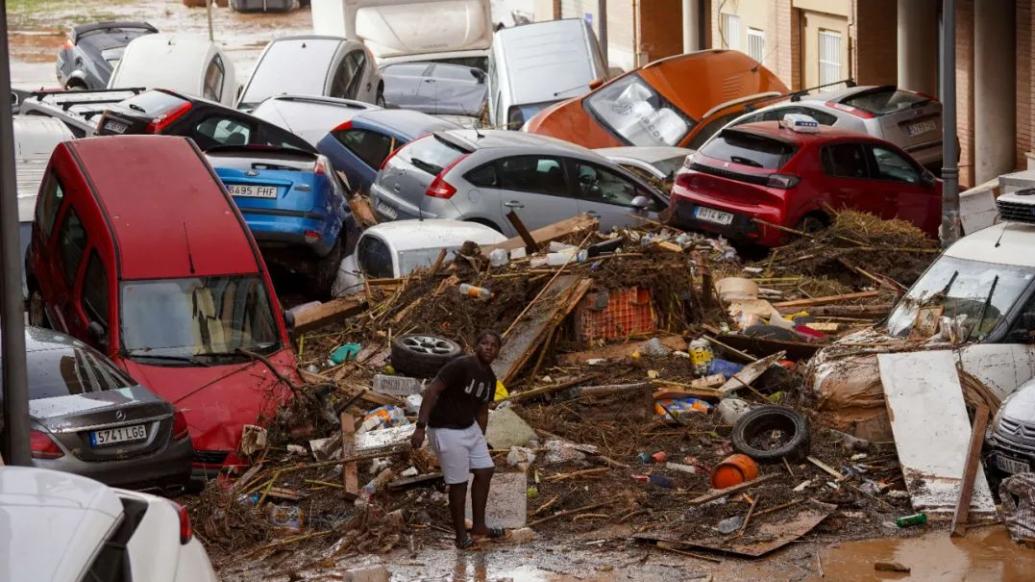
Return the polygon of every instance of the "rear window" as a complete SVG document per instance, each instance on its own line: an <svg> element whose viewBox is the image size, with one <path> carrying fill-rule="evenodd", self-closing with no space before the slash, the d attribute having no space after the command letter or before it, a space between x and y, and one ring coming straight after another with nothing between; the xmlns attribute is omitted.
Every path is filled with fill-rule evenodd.
<svg viewBox="0 0 1035 582"><path fill-rule="evenodd" d="M422 171L432 175L436 175L467 152L435 136L429 136L415 141L408 146L401 149L398 155L403 160L408 162Z"/></svg>
<svg viewBox="0 0 1035 582"><path fill-rule="evenodd" d="M289 93L304 95L324 95L331 61L339 46L339 40L330 40L307 39L276 42L270 46L261 61L257 64L245 93L241 100L243 104L255 105L272 96ZM306 66L298 66L303 62Z"/></svg>
<svg viewBox="0 0 1035 582"><path fill-rule="evenodd" d="M868 112L875 115L886 115L910 108L915 104L930 101L931 99L916 93L890 88L886 90L869 93L864 93L844 99L842 103Z"/></svg>
<svg viewBox="0 0 1035 582"><path fill-rule="evenodd" d="M701 148L700 153L705 156L720 160L758 168L778 170L791 158L796 150L795 146L779 141L756 135L735 131L726 130Z"/></svg>
<svg viewBox="0 0 1035 582"><path fill-rule="evenodd" d="M123 388L130 386L123 375L104 359L86 349L70 347L27 352L28 391L30 400L74 395L110 389Z"/></svg>
<svg viewBox="0 0 1035 582"><path fill-rule="evenodd" d="M131 110L139 114L143 113L150 117L156 117L167 113L189 102L185 100L173 95L159 91L148 91L128 99L120 103L121 107Z"/></svg>
<svg viewBox="0 0 1035 582"><path fill-rule="evenodd" d="M372 236L365 236L360 239L357 250L358 264L362 273L369 278L394 278L394 272L391 251L384 242Z"/></svg>

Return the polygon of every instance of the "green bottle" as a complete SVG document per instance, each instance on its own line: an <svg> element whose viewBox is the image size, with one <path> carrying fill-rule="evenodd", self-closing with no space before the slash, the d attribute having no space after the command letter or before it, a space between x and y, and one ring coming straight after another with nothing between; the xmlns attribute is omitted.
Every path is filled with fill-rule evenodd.
<svg viewBox="0 0 1035 582"><path fill-rule="evenodd" d="M925 513L921 512L915 514L897 518L895 522L897 526L901 528L919 525L923 525L927 523L927 517Z"/></svg>

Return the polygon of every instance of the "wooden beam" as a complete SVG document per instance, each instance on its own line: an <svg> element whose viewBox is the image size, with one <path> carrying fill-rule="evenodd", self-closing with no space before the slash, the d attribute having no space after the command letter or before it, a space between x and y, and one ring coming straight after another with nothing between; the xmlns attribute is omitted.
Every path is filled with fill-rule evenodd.
<svg viewBox="0 0 1035 582"><path fill-rule="evenodd" d="M775 308L805 307L835 303L846 301L876 297L880 295L880 291L867 291L837 295L787 301L771 304Z"/></svg>
<svg viewBox="0 0 1035 582"><path fill-rule="evenodd" d="M954 515L950 532L951 536L965 536L976 474L980 463L980 456L985 432L990 412L988 407L983 403L978 405L975 412L973 428L963 473L961 489Z"/></svg>
<svg viewBox="0 0 1035 582"><path fill-rule="evenodd" d="M524 242L527 253L532 254L539 252L540 247L521 219L515 211L511 210L506 216L521 238Z"/></svg>
<svg viewBox="0 0 1035 582"><path fill-rule="evenodd" d="M348 413L343 411L340 415L342 442L342 459L348 459L352 457L354 453L354 445L355 419ZM345 461L342 470L344 488L346 493L354 495L358 495L359 491L358 478L358 466L356 461Z"/></svg>
<svg viewBox="0 0 1035 582"><path fill-rule="evenodd" d="M302 311L295 316L295 332L303 331L317 327L337 319L343 319L360 313L367 309L367 303L364 298L356 296L350 296L331 300Z"/></svg>
<svg viewBox="0 0 1035 582"><path fill-rule="evenodd" d="M599 221L585 214L581 214L532 231L530 233L534 241L541 246L569 235L594 230L599 226ZM481 246L483 253L487 254L498 247L509 251L525 247L525 242L523 238L518 236L499 243Z"/></svg>

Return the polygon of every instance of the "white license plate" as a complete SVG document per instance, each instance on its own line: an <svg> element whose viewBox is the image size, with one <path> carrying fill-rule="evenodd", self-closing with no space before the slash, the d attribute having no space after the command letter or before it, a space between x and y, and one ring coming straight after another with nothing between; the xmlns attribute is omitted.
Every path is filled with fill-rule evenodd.
<svg viewBox="0 0 1035 582"><path fill-rule="evenodd" d="M397 210L393 207L384 203L380 201L376 203L375 207L378 212L392 220L396 219L398 215Z"/></svg>
<svg viewBox="0 0 1035 582"><path fill-rule="evenodd" d="M995 465L1001 470L1011 474L1021 473L1030 471L1030 464L1027 462L1016 460L999 454L995 454L994 459Z"/></svg>
<svg viewBox="0 0 1035 582"><path fill-rule="evenodd" d="M697 207L695 211L695 215L697 219L722 225L728 225L732 223L734 216L732 213L725 212L705 207Z"/></svg>
<svg viewBox="0 0 1035 582"><path fill-rule="evenodd" d="M110 120L105 122L104 129L113 133L122 134L128 129L128 125L124 123L112 120Z"/></svg>
<svg viewBox="0 0 1035 582"><path fill-rule="evenodd" d="M100 447L125 442L144 440L147 438L146 426L142 424L95 431L90 432L90 442L92 447Z"/></svg>
<svg viewBox="0 0 1035 582"><path fill-rule="evenodd" d="M277 187L271 186L243 185L229 185L228 189L231 195L243 197L262 198L277 198Z"/></svg>
<svg viewBox="0 0 1035 582"><path fill-rule="evenodd" d="M910 124L907 127L907 133L912 137L914 137L928 132L935 131L937 128L936 122L933 120L924 121Z"/></svg>

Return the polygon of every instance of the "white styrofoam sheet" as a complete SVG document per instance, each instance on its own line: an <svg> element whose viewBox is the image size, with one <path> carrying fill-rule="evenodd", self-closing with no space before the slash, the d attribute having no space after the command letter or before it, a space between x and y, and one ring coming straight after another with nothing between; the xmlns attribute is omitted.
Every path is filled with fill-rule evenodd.
<svg viewBox="0 0 1035 582"><path fill-rule="evenodd" d="M926 512L931 519L951 519L957 502L972 430L956 368L956 357L950 350L908 353L879 354L878 363L899 460L914 509ZM976 474L970 510L970 522L979 522L995 516L995 507L983 469Z"/></svg>

